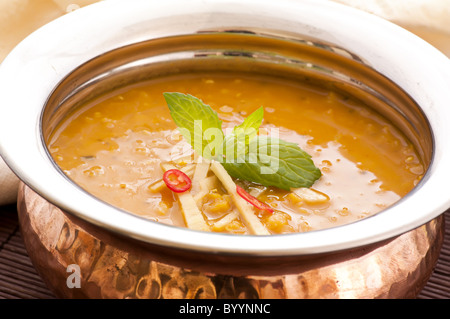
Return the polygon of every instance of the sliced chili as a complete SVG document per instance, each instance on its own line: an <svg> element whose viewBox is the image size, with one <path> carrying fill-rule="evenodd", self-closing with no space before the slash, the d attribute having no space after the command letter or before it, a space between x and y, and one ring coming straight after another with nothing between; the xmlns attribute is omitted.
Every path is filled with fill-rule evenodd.
<svg viewBox="0 0 450 319"><path fill-rule="evenodd" d="M255 207L260 210L265 210L270 212L273 213L273 209L268 205L258 200L258 199L251 195L238 185L236 185L236 190L239 195L244 199Z"/></svg>
<svg viewBox="0 0 450 319"><path fill-rule="evenodd" d="M163 179L168 188L175 192L180 193L184 192L190 189L192 183L190 178L183 172L177 169L170 169L165 172L163 176Z"/></svg>

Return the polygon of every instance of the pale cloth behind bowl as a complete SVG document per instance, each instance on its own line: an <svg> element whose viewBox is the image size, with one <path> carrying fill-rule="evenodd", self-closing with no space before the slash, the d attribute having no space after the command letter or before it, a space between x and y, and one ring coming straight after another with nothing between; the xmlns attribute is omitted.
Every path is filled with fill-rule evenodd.
<svg viewBox="0 0 450 319"><path fill-rule="evenodd" d="M10 170L0 157L0 205L14 203L16 200L18 185L19 182L17 178Z"/></svg>
<svg viewBox="0 0 450 319"><path fill-rule="evenodd" d="M448 0L349 0L333 0L336 2L354 7L381 17L399 25L421 37L450 57L450 1Z"/></svg>
<svg viewBox="0 0 450 319"><path fill-rule="evenodd" d="M364 1L356 0L334 0L334 1L366 11L396 23L420 36L439 49L450 57L450 12L450 0L368 0ZM0 63L6 56L10 50L29 34L42 25L62 15L100 0L0 0ZM15 203L17 196L18 180L0 157L0 205Z"/></svg>

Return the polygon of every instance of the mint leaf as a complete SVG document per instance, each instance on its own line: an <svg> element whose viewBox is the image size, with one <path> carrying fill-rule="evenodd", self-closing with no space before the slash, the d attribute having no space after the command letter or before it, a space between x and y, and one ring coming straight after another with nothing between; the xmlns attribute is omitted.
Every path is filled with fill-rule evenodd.
<svg viewBox="0 0 450 319"><path fill-rule="evenodd" d="M208 154L214 155L216 149L221 146L223 139L222 122L215 111L208 105L204 104L201 100L191 95L174 92L167 92L163 94L169 108L171 116L178 127L179 131L190 144L197 153L209 158Z"/></svg>
<svg viewBox="0 0 450 319"><path fill-rule="evenodd" d="M246 118L241 124L233 128L233 133L237 135L242 134L246 135L247 139L246 137L247 142L254 138L257 134L258 130L262 123L264 114L264 110L263 107L261 107L255 111Z"/></svg>
<svg viewBox="0 0 450 319"><path fill-rule="evenodd" d="M248 152L244 155L238 156L233 159L227 158L221 163L231 176L235 178L254 182L266 186L274 186L286 190L293 188L306 187L311 187L316 180L321 177L321 172L314 164L310 155L303 151L297 144L284 141L280 139L268 136L259 136L252 140L248 146Z"/></svg>
<svg viewBox="0 0 450 319"><path fill-rule="evenodd" d="M239 125L234 127L232 132L225 136L224 144L224 148L222 153L225 157L242 159L242 156L248 152L248 146L251 140L256 137L263 120L264 111L262 107L261 107L244 119L244 121Z"/></svg>
<svg viewBox="0 0 450 319"><path fill-rule="evenodd" d="M180 132L198 154L206 158L218 160L232 177L258 183L265 186L273 186L286 190L302 187L311 187L316 180L321 177L321 172L314 164L310 155L303 151L297 144L284 141L274 137L257 135L259 128L262 123L264 112L262 107L251 114L239 125L234 128L232 133L224 136L222 129L222 123L217 114L210 106L205 104L199 99L191 95L166 92L164 95L172 117Z"/></svg>

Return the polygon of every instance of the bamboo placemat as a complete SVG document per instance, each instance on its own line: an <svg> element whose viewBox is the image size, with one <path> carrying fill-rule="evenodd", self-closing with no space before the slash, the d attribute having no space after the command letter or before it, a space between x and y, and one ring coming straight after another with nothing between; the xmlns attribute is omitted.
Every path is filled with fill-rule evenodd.
<svg viewBox="0 0 450 319"><path fill-rule="evenodd" d="M23 243L17 217L16 207L13 205L0 206L0 299L51 299L56 298L46 286L34 268L29 258ZM450 299L450 222L447 222L445 229L445 237L439 260L436 265L432 275L424 288L418 296L418 299ZM445 220L450 221L450 211L445 213Z"/></svg>
<svg viewBox="0 0 450 319"><path fill-rule="evenodd" d="M45 299L54 298L54 295L51 293L35 270L29 258L23 243L19 227L15 205L0 206L0 298L7 299Z"/></svg>

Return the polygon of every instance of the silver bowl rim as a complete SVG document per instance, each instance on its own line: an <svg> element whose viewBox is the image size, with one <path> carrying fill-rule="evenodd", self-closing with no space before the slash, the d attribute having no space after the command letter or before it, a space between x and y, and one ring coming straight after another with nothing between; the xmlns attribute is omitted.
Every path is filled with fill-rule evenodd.
<svg viewBox="0 0 450 319"><path fill-rule="evenodd" d="M142 241L164 246L217 254L241 254L249 256L276 256L299 255L331 252L361 246L394 237L424 224L441 214L450 207L450 195L446 191L446 183L450 174L450 110L447 104L450 98L450 63L448 58L429 44L396 25L367 13L328 1L308 0L303 1L235 0L172 0L157 2L143 0L121 1L109 0L84 7L55 20L34 32L19 44L0 65L0 91L3 106L0 111L0 153L5 162L22 181L47 200L62 209L100 227ZM156 223L113 207L93 197L72 183L56 169L45 148L40 125L42 110L50 93L67 74L86 61L107 51L151 38L172 35L175 30L186 34L237 26L250 29L257 28L297 33L333 43L362 57L366 63L402 87L421 107L431 126L435 145L431 165L423 181L401 201L378 214L353 223L328 229L295 234L270 236L231 235L201 232Z"/></svg>

